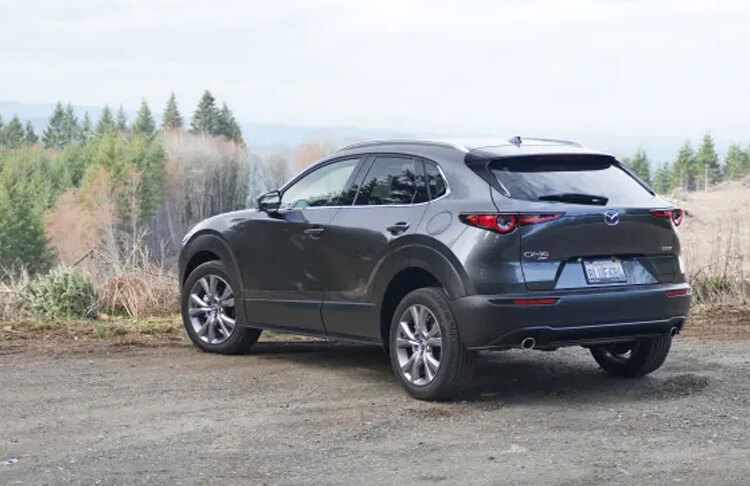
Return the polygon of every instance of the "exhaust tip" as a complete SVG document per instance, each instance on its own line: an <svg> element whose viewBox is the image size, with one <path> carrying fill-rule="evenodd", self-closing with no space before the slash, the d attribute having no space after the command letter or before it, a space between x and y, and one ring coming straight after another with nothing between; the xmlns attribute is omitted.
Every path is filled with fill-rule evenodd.
<svg viewBox="0 0 750 486"><path fill-rule="evenodd" d="M522 349L529 350L533 349L534 348L536 343L535 338L531 337L527 337L521 341L521 345Z"/></svg>
<svg viewBox="0 0 750 486"><path fill-rule="evenodd" d="M673 337L679 334L679 328L676 326L675 326L671 328L670 332L670 336Z"/></svg>

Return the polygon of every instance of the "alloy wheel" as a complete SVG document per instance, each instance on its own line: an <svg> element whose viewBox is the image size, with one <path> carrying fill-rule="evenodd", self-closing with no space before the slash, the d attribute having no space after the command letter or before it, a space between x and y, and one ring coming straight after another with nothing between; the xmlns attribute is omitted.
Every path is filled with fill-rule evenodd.
<svg viewBox="0 0 750 486"><path fill-rule="evenodd" d="M407 308L399 320L396 336L396 352L401 373L411 383L418 386L425 386L433 381L439 370L442 353L442 343L440 326L435 316L428 307L420 304L414 304Z"/></svg>
<svg viewBox="0 0 750 486"><path fill-rule="evenodd" d="M190 292L188 304L188 313L192 327L196 334L203 342L214 345L223 343L231 336L236 327L235 301L231 286L221 277L210 274L202 277L194 284Z"/></svg>

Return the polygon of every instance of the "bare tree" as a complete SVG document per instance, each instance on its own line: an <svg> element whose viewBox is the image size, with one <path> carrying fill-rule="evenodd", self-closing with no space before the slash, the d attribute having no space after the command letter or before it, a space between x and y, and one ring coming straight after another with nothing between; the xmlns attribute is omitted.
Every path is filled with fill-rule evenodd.
<svg viewBox="0 0 750 486"><path fill-rule="evenodd" d="M265 168L266 186L270 188L279 189L290 178L291 173L288 156L282 153L274 153L267 157L265 161Z"/></svg>

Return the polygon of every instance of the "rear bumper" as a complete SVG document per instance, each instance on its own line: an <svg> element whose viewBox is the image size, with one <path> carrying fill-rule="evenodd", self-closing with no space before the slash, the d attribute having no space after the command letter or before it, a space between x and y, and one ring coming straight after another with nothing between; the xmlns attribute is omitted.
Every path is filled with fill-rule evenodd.
<svg viewBox="0 0 750 486"><path fill-rule="evenodd" d="M675 326L679 332L684 325L690 306L690 288L688 284L682 283L633 288L587 289L539 294L505 295L475 295L457 299L452 302L452 309L457 320L462 341L469 349L505 349L519 346L523 338L534 337L537 348L551 348L574 345L590 345L616 342L635 338L669 333ZM515 299L557 299L552 305L516 305ZM687 295L668 296L666 291L687 289Z"/></svg>

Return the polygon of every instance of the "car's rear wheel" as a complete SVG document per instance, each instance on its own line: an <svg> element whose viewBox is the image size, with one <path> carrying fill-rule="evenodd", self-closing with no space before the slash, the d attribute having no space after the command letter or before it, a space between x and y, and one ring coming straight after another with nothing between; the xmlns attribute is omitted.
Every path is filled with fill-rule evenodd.
<svg viewBox="0 0 750 486"><path fill-rule="evenodd" d="M592 347L591 352L594 358L601 368L611 375L626 377L637 377L646 375L658 369L665 361L670 351L672 338L668 335L649 338L643 338L631 342Z"/></svg>
<svg viewBox="0 0 750 486"><path fill-rule="evenodd" d="M194 344L204 351L226 354L235 354L247 351L258 339L262 330L242 326L240 322L241 318L235 304L235 287L222 262L218 261L210 261L200 265L189 275L183 287L181 303L183 320L187 333Z"/></svg>
<svg viewBox="0 0 750 486"><path fill-rule="evenodd" d="M471 380L473 373L475 353L468 351L460 340L455 319L444 291L437 288L423 288L411 292L402 299L393 316L389 338L389 347L392 366L397 377L407 391L416 398L427 400L442 400L456 397Z"/></svg>

